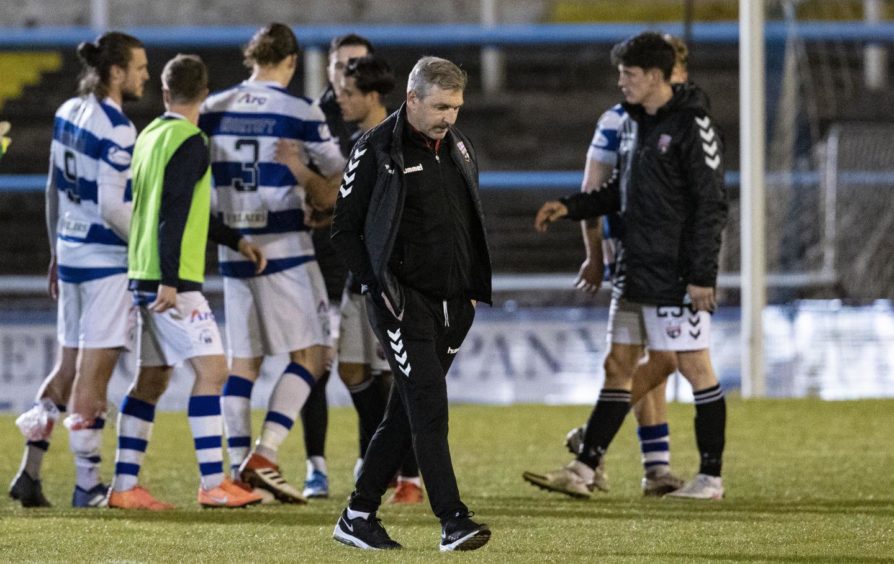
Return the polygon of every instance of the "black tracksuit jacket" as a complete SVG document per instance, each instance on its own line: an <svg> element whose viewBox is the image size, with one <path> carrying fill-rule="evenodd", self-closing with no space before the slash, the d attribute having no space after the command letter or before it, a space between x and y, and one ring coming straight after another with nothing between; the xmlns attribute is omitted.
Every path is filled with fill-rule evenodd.
<svg viewBox="0 0 894 564"><path fill-rule="evenodd" d="M443 265L456 259L446 241L471 246L462 250L469 260L460 292L468 299L491 303L491 264L484 226L485 222L478 191L478 169L474 150L468 139L455 128L451 128L443 140L438 165L452 168L439 170L424 161L420 170L405 158L404 143L409 127L404 106L362 136L357 142L346 167L335 210L332 229L332 242L350 270L368 290L376 303L385 307L399 320L407 304L402 286L407 285L432 299L438 300L455 298L456 280L449 277L450 269ZM472 219L465 234L453 232L432 232L430 224L403 221L406 206L414 200L407 192L415 187L435 188L455 181L464 181L471 209L462 209L462 203L438 193L428 194L429 213L434 221L445 218L437 215L449 214L451 218L441 224L469 223L463 219ZM426 178L424 182L418 182L419 176L447 174L451 177Z"/></svg>
<svg viewBox="0 0 894 564"><path fill-rule="evenodd" d="M569 209L568 219L581 220L620 210L624 225L618 282L624 298L631 301L656 305L682 305L687 284L713 288L716 283L722 232L726 224L728 212L722 157L723 140L707 109L707 99L699 88L690 83L675 86L673 98L653 116L648 116L641 105L623 104L628 115L619 132L621 139L618 163L612 180L599 191L577 194L561 199Z"/></svg>

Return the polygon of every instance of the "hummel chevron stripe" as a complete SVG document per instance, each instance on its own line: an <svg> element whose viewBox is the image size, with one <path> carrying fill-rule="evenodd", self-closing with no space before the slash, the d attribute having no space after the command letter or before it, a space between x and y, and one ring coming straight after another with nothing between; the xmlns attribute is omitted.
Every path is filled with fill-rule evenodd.
<svg viewBox="0 0 894 564"><path fill-rule="evenodd" d="M347 166L347 170L343 175L343 183L339 190L341 197L344 198L350 195L353 189L353 183L356 173L353 172L359 164L359 159L369 149L365 146L364 148L356 150L352 156Z"/></svg>

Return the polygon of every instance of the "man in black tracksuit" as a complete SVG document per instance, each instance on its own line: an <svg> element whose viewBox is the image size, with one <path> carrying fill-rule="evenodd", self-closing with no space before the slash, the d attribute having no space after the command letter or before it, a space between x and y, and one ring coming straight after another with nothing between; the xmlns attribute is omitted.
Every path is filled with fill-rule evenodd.
<svg viewBox="0 0 894 564"><path fill-rule="evenodd" d="M701 461L695 478L668 496L696 499L721 499L724 494L721 471L726 419L725 399L709 357L711 314L717 305L714 297L722 232L728 215L722 161L723 142L707 110L705 95L693 84L671 85L670 78L676 53L658 33L643 33L615 46L611 56L619 71L619 84L627 102L623 105L629 117L621 124L619 159L612 181L596 192L581 193L542 205L534 224L542 232L550 222L563 217L579 220L619 211L624 222L614 289L619 302L610 309L610 331L624 331L626 341L613 339L605 363L606 381L587 425L584 443L576 459L562 468L543 474L524 472L523 477L536 486L576 497L588 497L594 486L594 473L631 405L658 383L633 380L634 369L645 348L675 353L680 372L692 384L696 406L695 433Z"/></svg>
<svg viewBox="0 0 894 564"><path fill-rule="evenodd" d="M348 267L364 286L370 303L370 321L388 357L395 381L385 416L371 442L350 503L338 521L333 536L338 541L361 548L399 548L374 516L382 496L412 444L415 450L434 513L442 523L441 551L478 549L490 539L490 529L469 519L469 509L461 502L448 447L448 406L445 376L472 323L476 301L491 302L491 268L478 189L477 162L470 141L453 126L462 102L467 75L451 62L429 56L419 60L409 76L406 104L359 140L346 167L333 221L332 242Z"/></svg>

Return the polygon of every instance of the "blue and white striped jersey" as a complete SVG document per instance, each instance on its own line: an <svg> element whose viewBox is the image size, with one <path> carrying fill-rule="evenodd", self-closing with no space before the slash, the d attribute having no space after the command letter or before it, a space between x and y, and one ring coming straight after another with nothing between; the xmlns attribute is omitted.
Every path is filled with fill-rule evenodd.
<svg viewBox="0 0 894 564"><path fill-rule="evenodd" d="M103 201L130 202L130 164L137 130L117 104L109 98L99 101L93 94L67 100L55 114L48 184L56 190L59 197L56 246L59 280L78 283L126 272L127 256L127 244L101 217L101 205Z"/></svg>
<svg viewBox="0 0 894 564"><path fill-rule="evenodd" d="M619 131L623 122L627 117L626 112L621 104L617 104L602 114L599 119L594 135L587 153L587 159L614 166L617 162L620 143ZM610 280L615 273L617 266L617 258L620 251L620 233L623 228L622 221L618 212L605 216L603 223L603 258L605 266L605 279Z"/></svg>
<svg viewBox="0 0 894 564"><path fill-rule="evenodd" d="M322 111L307 98L293 96L275 82L245 81L234 87L211 95L203 105L199 125L210 138L212 169L214 184L212 207L226 224L235 229L261 247L269 262L265 274L284 270L313 259L314 251L309 229L305 224L305 192L287 167L274 161L275 145L278 139L287 138L301 142L311 164L324 176L339 174L346 164L337 143L331 136ZM222 275L241 278L254 276L254 265L236 251L220 245L219 256Z"/></svg>

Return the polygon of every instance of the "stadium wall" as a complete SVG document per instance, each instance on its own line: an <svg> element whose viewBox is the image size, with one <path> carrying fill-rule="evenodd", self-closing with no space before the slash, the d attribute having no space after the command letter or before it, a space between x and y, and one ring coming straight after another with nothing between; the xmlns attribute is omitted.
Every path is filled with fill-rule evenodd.
<svg viewBox="0 0 894 564"><path fill-rule="evenodd" d="M239 0L108 0L108 20L110 26L181 25L262 25L270 21L280 21L295 24L312 24L342 22L381 24L402 23L451 23L480 21L481 0L443 0L424 2L413 0L306 0L287 2L276 0L260 0L249 2ZM90 24L90 1L73 2L38 0L5 3L0 15L0 25L30 27L85 25ZM501 3L505 6L499 12L499 20L506 23L527 23L540 21L547 16L550 2L546 0L514 0ZM47 9L47 3L53 4L53 9Z"/></svg>
<svg viewBox="0 0 894 564"><path fill-rule="evenodd" d="M471 331L458 354L448 378L449 395L455 403L510 404L514 403L591 404L604 380L602 364L606 349L607 308L480 308ZM882 301L863 307L843 307L839 301L815 301L767 308L764 315L767 387L769 397L819 397L827 399L894 397L894 306ZM49 310L26 313L6 310L0 316L0 414L28 409L42 380L53 365L56 346L54 316ZM734 392L740 388L740 321L738 308L721 308L712 321L712 360L723 388ZM159 404L163 410L185 410L193 378L189 368L177 367L169 390ZM288 359L284 356L267 360L253 395L255 408L264 408L270 392ZM123 355L110 386L109 397L112 409L119 404L132 380L135 367L133 354ZM668 386L668 398L691 402L691 388L676 375ZM351 405L348 393L336 376L326 389L333 405Z"/></svg>

